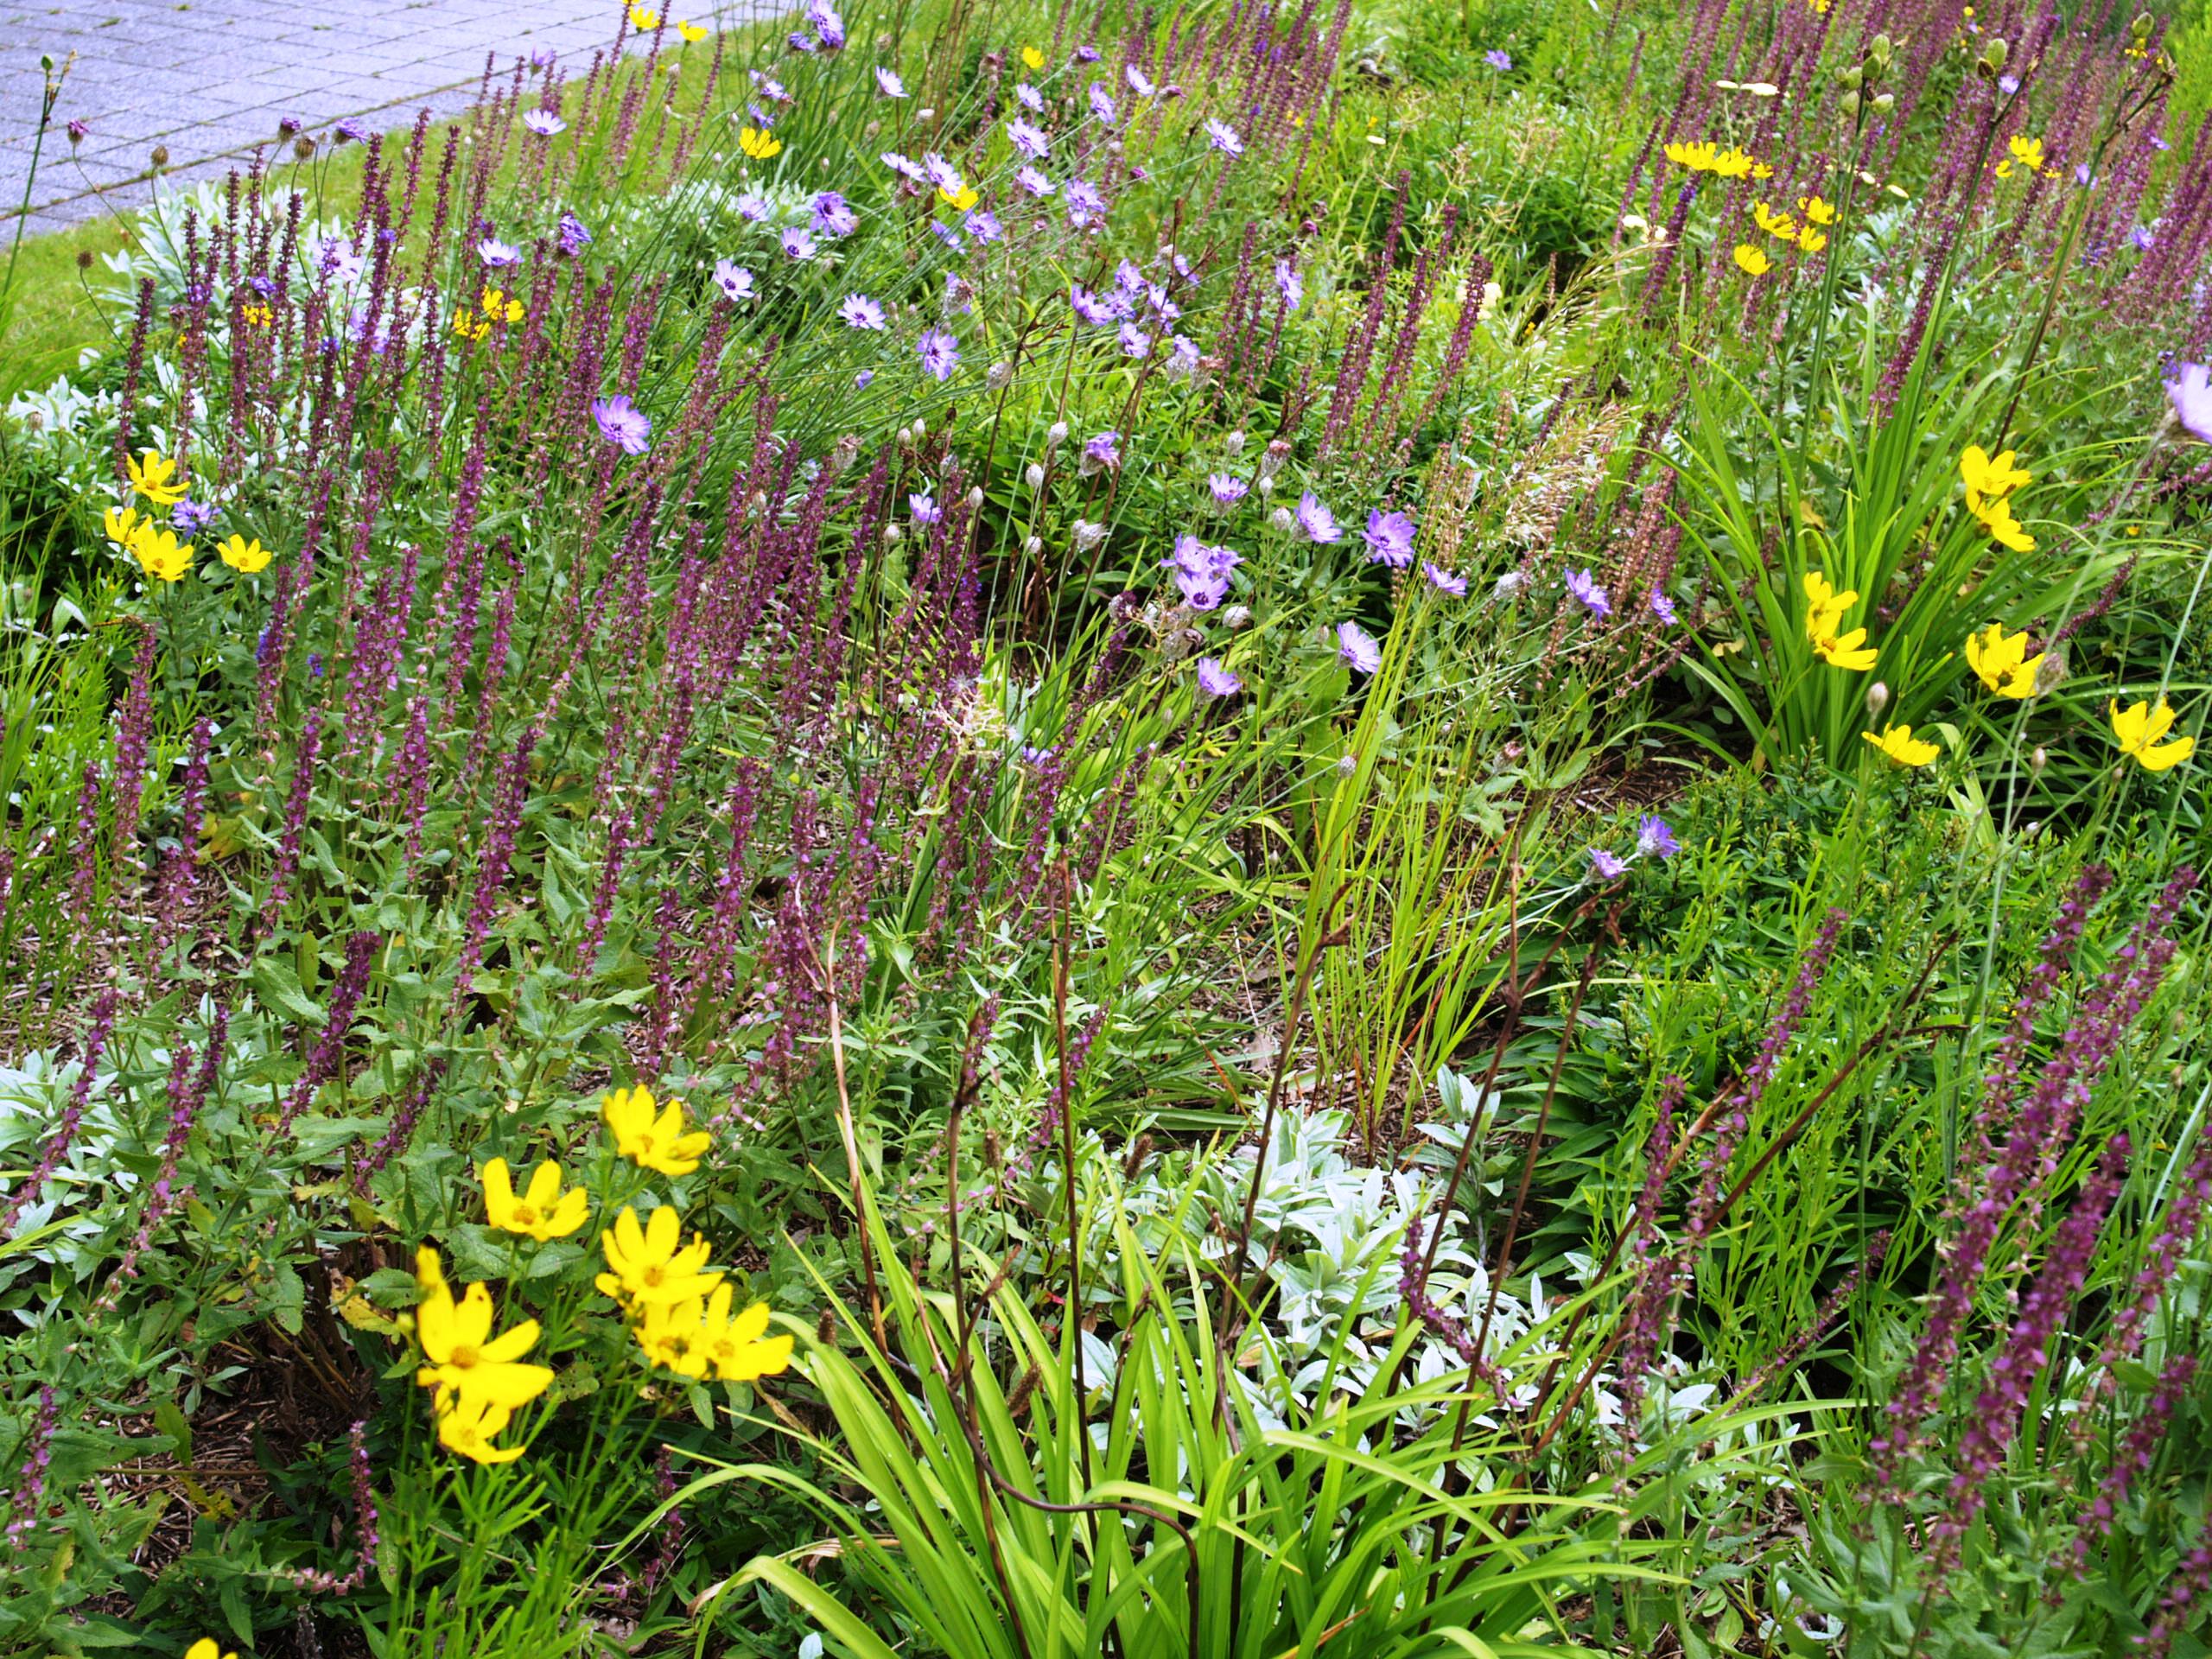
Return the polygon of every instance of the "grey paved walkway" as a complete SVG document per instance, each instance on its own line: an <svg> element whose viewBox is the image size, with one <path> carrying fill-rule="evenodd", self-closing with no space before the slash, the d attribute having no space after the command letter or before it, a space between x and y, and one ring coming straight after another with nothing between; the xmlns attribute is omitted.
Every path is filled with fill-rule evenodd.
<svg viewBox="0 0 2212 1659"><path fill-rule="evenodd" d="M144 201L151 149L166 147L170 180L221 175L231 158L276 137L280 120L293 116L317 136L349 116L378 130L408 124L425 105L443 115L465 107L491 50L502 59L551 50L582 73L593 50L613 41L623 0L327 0L321 5L267 0L0 0L0 225L10 224L22 200L44 83L39 56L77 54L55 110L31 199L34 232ZM90 130L73 154L64 124L73 117ZM710 0L677 11L708 22L718 8Z"/></svg>

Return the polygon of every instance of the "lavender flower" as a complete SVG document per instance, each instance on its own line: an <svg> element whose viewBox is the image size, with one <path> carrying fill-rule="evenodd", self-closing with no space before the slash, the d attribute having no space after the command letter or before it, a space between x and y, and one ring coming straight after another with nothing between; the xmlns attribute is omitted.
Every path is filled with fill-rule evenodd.
<svg viewBox="0 0 2212 1659"><path fill-rule="evenodd" d="M1050 148L1048 138L1042 129L1017 116L1008 121L1006 128L1009 141L1017 153L1032 161L1042 159L1048 156Z"/></svg>
<svg viewBox="0 0 2212 1659"><path fill-rule="evenodd" d="M541 137L556 137L566 129L566 123L559 115L545 110L531 110L523 116L524 124L529 131Z"/></svg>
<svg viewBox="0 0 2212 1659"><path fill-rule="evenodd" d="M1345 621L1338 624L1336 632L1338 644L1338 655L1357 671L1371 675L1381 666L1382 653L1379 643L1355 622Z"/></svg>
<svg viewBox="0 0 2212 1659"><path fill-rule="evenodd" d="M885 98L893 99L905 99L908 95L901 77L896 72L879 66L873 72L879 92Z"/></svg>
<svg viewBox="0 0 2212 1659"><path fill-rule="evenodd" d="M958 344L952 335L942 330L931 328L925 330L918 343L918 353L923 371L934 380L944 382L950 377L959 363Z"/></svg>
<svg viewBox="0 0 2212 1659"><path fill-rule="evenodd" d="M1570 595L1585 607L1592 616L1602 618L1611 615L1611 607L1605 588L1595 582L1591 571L1587 568L1580 571L1569 571L1566 578L1566 587Z"/></svg>
<svg viewBox="0 0 2212 1659"><path fill-rule="evenodd" d="M792 226L781 231L779 243L784 254L796 262L805 262L813 258L817 251L817 245L811 234L804 227Z"/></svg>
<svg viewBox="0 0 2212 1659"><path fill-rule="evenodd" d="M1370 510L1362 537L1368 547L1370 562L1380 562L1395 569L1407 569L1413 563L1416 528L1414 519L1402 512L1384 512L1379 510Z"/></svg>
<svg viewBox="0 0 2212 1659"><path fill-rule="evenodd" d="M476 251L480 262L486 269L497 270L512 267L519 263L522 255L519 248L494 238L487 237L477 243Z"/></svg>
<svg viewBox="0 0 2212 1659"><path fill-rule="evenodd" d="M1203 124L1210 149L1218 152L1233 160L1241 156L1244 149L1243 141L1235 129L1217 118L1209 118Z"/></svg>
<svg viewBox="0 0 2212 1659"><path fill-rule="evenodd" d="M1421 569L1424 575L1433 588L1451 597L1465 598L1470 589L1466 577L1446 570L1431 561L1423 561Z"/></svg>
<svg viewBox="0 0 2212 1659"><path fill-rule="evenodd" d="M719 258L714 269L713 281L723 296L733 303L741 303L756 296L755 280L753 272L726 258Z"/></svg>
<svg viewBox="0 0 2212 1659"><path fill-rule="evenodd" d="M839 305L837 315L849 327L859 329L880 331L885 327L885 316L881 307L872 299L863 295L851 294Z"/></svg>
<svg viewBox="0 0 2212 1659"><path fill-rule="evenodd" d="M1655 857L1662 861L1680 850L1679 843L1669 826L1662 817L1655 814L1646 814L1638 819L1637 849L1639 855L1647 858Z"/></svg>
<svg viewBox="0 0 2212 1659"><path fill-rule="evenodd" d="M1301 538L1317 543L1333 543L1341 539L1341 528L1331 512L1311 491L1302 493L1294 513L1294 523L1297 532Z"/></svg>
<svg viewBox="0 0 2212 1659"><path fill-rule="evenodd" d="M2179 424L2198 439L2212 444L2212 370L2201 363L2180 362L2174 365L2164 378L2165 391Z"/></svg>
<svg viewBox="0 0 2212 1659"><path fill-rule="evenodd" d="M1484 54L1484 61L1495 70L1502 73L1511 71L1513 60L1509 54L1502 48L1492 48Z"/></svg>
<svg viewBox="0 0 2212 1659"><path fill-rule="evenodd" d="M1197 682L1202 693L1211 699L1233 696L1243 689L1243 683L1236 674L1227 670L1217 658L1203 657L1196 664Z"/></svg>
<svg viewBox="0 0 2212 1659"><path fill-rule="evenodd" d="M635 407L627 395L618 395L610 398L594 398L590 410L603 438L633 456L646 452L652 423L645 414Z"/></svg>
<svg viewBox="0 0 2212 1659"><path fill-rule="evenodd" d="M1617 880L1626 872L1627 866L1624 861L1605 849L1593 846L1587 849L1587 855L1594 875L1600 880Z"/></svg>

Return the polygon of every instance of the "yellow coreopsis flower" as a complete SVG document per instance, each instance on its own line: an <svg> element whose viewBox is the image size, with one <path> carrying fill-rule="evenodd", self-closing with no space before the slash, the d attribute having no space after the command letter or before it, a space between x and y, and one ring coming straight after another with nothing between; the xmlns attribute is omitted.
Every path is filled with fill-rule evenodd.
<svg viewBox="0 0 2212 1659"><path fill-rule="evenodd" d="M2006 449L1993 458L1980 445L1969 445L1962 452L1959 462L1968 511L1980 517L1986 505L2007 496L2032 481L2032 474L2016 465L2016 451Z"/></svg>
<svg viewBox="0 0 2212 1659"><path fill-rule="evenodd" d="M2025 531L2012 512L2009 503L1999 500L1988 504L1978 516L1987 533L2001 544L2017 552L2031 552L2037 546L2035 538Z"/></svg>
<svg viewBox="0 0 2212 1659"><path fill-rule="evenodd" d="M131 552L139 539L152 528L149 521L143 518L135 508L128 506L109 506L105 512L103 522L105 536L118 552Z"/></svg>
<svg viewBox="0 0 2212 1659"><path fill-rule="evenodd" d="M695 43L706 38L709 31L705 28L684 20L679 20L676 25L678 35L686 43Z"/></svg>
<svg viewBox="0 0 2212 1659"><path fill-rule="evenodd" d="M1033 73L1042 69L1046 61L1043 53L1033 46L1026 46L1021 48L1020 56L1025 66Z"/></svg>
<svg viewBox="0 0 2212 1659"><path fill-rule="evenodd" d="M186 1650L184 1659L238 1659L235 1651L222 1652L213 1639L203 1637L194 1643Z"/></svg>
<svg viewBox="0 0 2212 1659"><path fill-rule="evenodd" d="M1816 194L1798 199L1797 205L1808 224L1817 226L1829 226L1834 222L1836 213L1834 207Z"/></svg>
<svg viewBox="0 0 2212 1659"><path fill-rule="evenodd" d="M1664 144L1663 152L1668 159L1692 171L1708 171L1713 169L1718 154L1717 146L1710 141L1683 142L1678 141Z"/></svg>
<svg viewBox="0 0 2212 1659"><path fill-rule="evenodd" d="M190 481L188 476L180 482L172 482L177 463L148 448L141 459L127 461L128 475L134 490L157 505L173 505L188 495Z"/></svg>
<svg viewBox="0 0 2212 1659"><path fill-rule="evenodd" d="M755 1302L734 1316L729 1313L734 1288L726 1282L716 1288L707 1302L692 1351L712 1368L717 1380L726 1382L748 1381L780 1373L787 1368L792 1346L790 1335L766 1336L771 1311L766 1302Z"/></svg>
<svg viewBox="0 0 2212 1659"><path fill-rule="evenodd" d="M2123 709L2116 700L2110 702L2109 712L2113 732L2123 754L2135 759L2147 772L2164 771L2186 760L2193 753L2196 739L2186 735L2166 743L2160 742L2176 721L2176 712L2162 695L2154 704L2145 699Z"/></svg>
<svg viewBox="0 0 2212 1659"><path fill-rule="evenodd" d="M1734 264L1751 276L1758 276L1766 274L1773 269L1771 260L1762 250L1751 244L1738 244L1733 251Z"/></svg>
<svg viewBox="0 0 2212 1659"><path fill-rule="evenodd" d="M2027 657L2029 637L2025 632L2006 637L2000 624L1992 623L1985 631L1969 635L1963 648L1968 664L1992 694L2022 700L2036 693L2037 671L2045 659L2044 652Z"/></svg>
<svg viewBox="0 0 2212 1659"><path fill-rule="evenodd" d="M658 13L641 4L632 3L628 10L628 16L632 27L642 32L650 32L658 29L660 23L660 16Z"/></svg>
<svg viewBox="0 0 2212 1659"><path fill-rule="evenodd" d="M609 1270L596 1276L595 1283L602 1292L635 1307L667 1306L708 1295L721 1280L721 1272L704 1270L712 1246L696 1234L690 1245L681 1244L681 1222L673 1205L656 1207L649 1222L641 1227L633 1208L625 1206L612 1229L602 1232L602 1249Z"/></svg>
<svg viewBox="0 0 2212 1659"><path fill-rule="evenodd" d="M241 308L240 316L247 325L257 328L267 329L274 324L274 308L266 303L255 302L244 305Z"/></svg>
<svg viewBox="0 0 2212 1659"><path fill-rule="evenodd" d="M511 1421L511 1409L488 1402L463 1395L447 1400L436 1411L438 1439L443 1446L480 1465L509 1463L524 1456L524 1446L499 1447L493 1443Z"/></svg>
<svg viewBox="0 0 2212 1659"><path fill-rule="evenodd" d="M1895 763L1908 767L1921 767L1934 760L1941 751L1936 743L1912 738L1910 726L1889 725L1878 735L1872 732L1862 732L1862 740L1872 745Z"/></svg>
<svg viewBox="0 0 2212 1659"><path fill-rule="evenodd" d="M739 137L740 148L746 156L756 161L771 159L780 152L784 146L770 132L750 125L741 127Z"/></svg>
<svg viewBox="0 0 2212 1659"><path fill-rule="evenodd" d="M175 582L191 569L194 543L180 543L175 531L143 525L130 547L147 576L165 583Z"/></svg>
<svg viewBox="0 0 2212 1659"><path fill-rule="evenodd" d="M241 574L257 574L270 563L271 554L256 539L250 540L234 533L216 550L223 563Z"/></svg>
<svg viewBox="0 0 2212 1659"><path fill-rule="evenodd" d="M519 300L510 297L499 289L487 286L481 291L480 309L489 321L512 323L520 321L524 315L524 308Z"/></svg>
<svg viewBox="0 0 2212 1659"><path fill-rule="evenodd" d="M1808 639L1817 645L1821 639L1835 633L1844 614L1858 601L1859 594L1855 590L1837 591L1821 571L1807 571L1801 580L1808 602L1806 625Z"/></svg>
<svg viewBox="0 0 2212 1659"><path fill-rule="evenodd" d="M1799 228L1795 219L1788 213L1774 212L1764 200L1752 203L1751 212L1755 220L1762 230L1784 241L1795 241L1799 232Z"/></svg>
<svg viewBox="0 0 2212 1659"><path fill-rule="evenodd" d="M562 1191L560 1166L552 1160L543 1160L537 1166L523 1195L517 1198L505 1160L494 1157L483 1168L487 1222L494 1228L534 1238L542 1243L575 1232L588 1218L589 1197L582 1186Z"/></svg>
<svg viewBox="0 0 2212 1659"><path fill-rule="evenodd" d="M610 1091L602 1098L602 1118L614 1138L619 1154L641 1167L674 1177L691 1173L712 1139L705 1130L684 1133L683 1103L672 1097L656 1116L656 1103L650 1090L641 1086Z"/></svg>
<svg viewBox="0 0 2212 1659"><path fill-rule="evenodd" d="M643 1304L635 1333L640 1348L649 1363L695 1378L703 1377L708 1363L698 1351L703 1303L693 1297L679 1304Z"/></svg>
<svg viewBox="0 0 2212 1659"><path fill-rule="evenodd" d="M436 1390L435 1399L442 1405L453 1395L512 1410L539 1396L550 1386L554 1374L550 1367L518 1363L539 1338L537 1322L525 1319L496 1338L491 1335L495 1315L489 1293L482 1284L471 1284L457 1304L432 1250L418 1251L417 1284L431 1287L416 1311L416 1333L428 1363L416 1371L417 1384Z"/></svg>
<svg viewBox="0 0 2212 1659"><path fill-rule="evenodd" d="M955 210L964 212L976 207L979 200L979 194L974 187L964 183L957 193L950 192L940 187L938 193L940 199Z"/></svg>
<svg viewBox="0 0 2212 1659"><path fill-rule="evenodd" d="M465 339L473 341L480 341L489 334L491 324L489 321L473 310L463 309L455 313L453 321L455 333Z"/></svg>
<svg viewBox="0 0 2212 1659"><path fill-rule="evenodd" d="M1760 164L1746 152L1732 148L1720 152L1713 158L1710 169L1719 177L1732 179L1755 175Z"/></svg>
<svg viewBox="0 0 2212 1659"><path fill-rule="evenodd" d="M1827 244L1827 236L1808 226L1798 236L1798 245L1802 251L1808 254L1821 252Z"/></svg>
<svg viewBox="0 0 2212 1659"><path fill-rule="evenodd" d="M2031 171L2043 170L2044 164L2044 154L2041 139L2016 136L2008 140L2007 146L2011 159Z"/></svg>
<svg viewBox="0 0 2212 1659"><path fill-rule="evenodd" d="M1871 670L1878 659L1878 651L1864 645L1867 630L1861 626L1841 634L1815 640L1815 652L1831 665L1853 671L1864 672Z"/></svg>

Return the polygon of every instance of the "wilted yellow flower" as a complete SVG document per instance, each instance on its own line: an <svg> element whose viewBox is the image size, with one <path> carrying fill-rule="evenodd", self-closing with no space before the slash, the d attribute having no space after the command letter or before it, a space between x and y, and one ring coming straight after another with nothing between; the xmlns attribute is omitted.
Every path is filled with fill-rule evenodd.
<svg viewBox="0 0 2212 1659"><path fill-rule="evenodd" d="M671 1098L656 1116L656 1104L652 1092L642 1085L608 1092L602 1099L602 1118L614 1138L619 1154L641 1167L671 1176L685 1175L696 1168L701 1155L712 1139L705 1130L684 1133L682 1101Z"/></svg>
<svg viewBox="0 0 2212 1659"><path fill-rule="evenodd" d="M1043 68L1046 60L1041 51L1033 46L1026 46L1021 48L1020 56L1025 66L1033 73Z"/></svg>
<svg viewBox="0 0 2212 1659"><path fill-rule="evenodd" d="M1968 445L1961 454L1960 466L1968 511L1980 517L1987 504L1999 500L2032 481L2032 475L2016 465L2016 450L2005 450L1993 458L1978 445Z"/></svg>
<svg viewBox="0 0 2212 1659"><path fill-rule="evenodd" d="M1941 753L1936 743L1912 738L1910 726L1888 725L1878 735L1871 732L1862 732L1862 738L1898 765L1911 767L1925 766Z"/></svg>
<svg viewBox="0 0 2212 1659"><path fill-rule="evenodd" d="M147 575L166 584L180 580L191 569L194 543L180 543L175 531L143 524L130 544L130 549Z"/></svg>
<svg viewBox="0 0 2212 1659"><path fill-rule="evenodd" d="M491 1334L495 1314L488 1291L481 1283L470 1285L456 1304L433 1250L418 1251L417 1284L429 1287L416 1312L416 1334L429 1363L416 1370L417 1384L434 1389L442 1405L455 1394L466 1401L487 1402L512 1411L543 1394L554 1377L550 1367L518 1363L537 1340L540 1328L535 1320L524 1320L495 1338Z"/></svg>
<svg viewBox="0 0 2212 1659"><path fill-rule="evenodd" d="M722 1277L720 1272L703 1270L712 1248L704 1238L695 1235L690 1245L681 1244L681 1222L673 1205L657 1207L642 1228L632 1208L625 1206L612 1228L602 1232L602 1249L610 1271L598 1274L595 1282L601 1292L636 1307L666 1306L708 1295Z"/></svg>
<svg viewBox="0 0 2212 1659"><path fill-rule="evenodd" d="M750 125L741 127L739 137L740 148L746 156L756 161L766 161L780 153L783 146L770 132Z"/></svg>
<svg viewBox="0 0 2212 1659"><path fill-rule="evenodd" d="M705 28L680 19L676 25L677 30L682 39L689 44L705 39L709 31Z"/></svg>
<svg viewBox="0 0 2212 1659"><path fill-rule="evenodd" d="M489 321L473 310L465 308L455 313L453 321L455 333L463 338L474 341L482 340L488 334L491 327Z"/></svg>
<svg viewBox="0 0 2212 1659"><path fill-rule="evenodd" d="M487 1222L496 1229L529 1236L543 1243L573 1233L584 1224L588 1213L589 1197L582 1186L562 1191L560 1168L553 1160L543 1160L533 1172L525 1192L518 1198L513 1189L509 1168L504 1158L493 1158L483 1168Z"/></svg>
<svg viewBox="0 0 2212 1659"><path fill-rule="evenodd" d="M243 574L255 574L266 568L272 556L257 539L249 540L234 532L227 540L218 547L219 555L224 563Z"/></svg>
<svg viewBox="0 0 2212 1659"><path fill-rule="evenodd" d="M2036 693L2037 671L2045 660L2044 653L2026 656L2029 637L2025 632L2006 637L2000 624L1992 623L1986 630L1968 636L1964 647L1967 663L1991 693L2015 699L2024 699Z"/></svg>
<svg viewBox="0 0 2212 1659"><path fill-rule="evenodd" d="M482 1465L511 1462L524 1455L524 1446L499 1447L492 1442L507 1426L512 1415L509 1408L488 1402L463 1395L448 1399L437 1408L438 1440L442 1446Z"/></svg>
<svg viewBox="0 0 2212 1659"><path fill-rule="evenodd" d="M2162 772L2190 758L2194 750L2195 738L2186 735L2167 743L2160 742L2176 721L2176 712L2161 695L2154 706L2146 699L2123 709L2115 699L2109 708L2111 723L2123 755L2133 757L2147 771Z"/></svg>
<svg viewBox="0 0 2212 1659"><path fill-rule="evenodd" d="M1768 273L1772 268L1771 261L1762 250L1751 244L1738 244L1733 252L1734 264L1752 276L1759 276Z"/></svg>
<svg viewBox="0 0 2212 1659"><path fill-rule="evenodd" d="M184 499L189 489L189 476L180 482L170 482L176 471L176 463L151 449L144 451L142 459L127 461L128 476L136 492L158 505L172 505Z"/></svg>

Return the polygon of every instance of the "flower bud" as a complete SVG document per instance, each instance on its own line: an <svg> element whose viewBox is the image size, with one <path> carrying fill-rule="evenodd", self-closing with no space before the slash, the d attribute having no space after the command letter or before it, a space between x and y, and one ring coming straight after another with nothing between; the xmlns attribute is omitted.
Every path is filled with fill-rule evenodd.
<svg viewBox="0 0 2212 1659"><path fill-rule="evenodd" d="M904 539L904 532L902 527L895 523L886 525L883 534L887 544L895 546Z"/></svg>
<svg viewBox="0 0 2212 1659"><path fill-rule="evenodd" d="M1987 78L1993 78L2003 70L2009 57L2009 48L2006 41L2000 37L1993 37L1987 42L1977 64L1977 71Z"/></svg>
<svg viewBox="0 0 2212 1659"><path fill-rule="evenodd" d="M149 156L150 165L156 168L166 167L169 161L169 152L166 145L157 144L153 147Z"/></svg>
<svg viewBox="0 0 2212 1659"><path fill-rule="evenodd" d="M2031 774L2038 779L2047 768L2049 762L2047 750L2038 744L2033 750L2030 757L2029 765Z"/></svg>
<svg viewBox="0 0 2212 1659"><path fill-rule="evenodd" d="M2139 42L2147 38L2154 26L2154 19L2148 11L2138 14L2131 22L2130 32L2132 37Z"/></svg>
<svg viewBox="0 0 2212 1659"><path fill-rule="evenodd" d="M1100 523L1078 519L1071 525L1071 537L1075 548L1078 552L1088 553L1101 545L1105 537L1105 526Z"/></svg>
<svg viewBox="0 0 2212 1659"><path fill-rule="evenodd" d="M1877 112L1886 113L1893 108L1895 100L1893 94L1885 91L1876 94L1872 100L1872 106Z"/></svg>
<svg viewBox="0 0 2212 1659"><path fill-rule="evenodd" d="M1839 78L1841 85L1847 89L1856 91L1862 84L1863 72L1858 65L1851 65L1841 70Z"/></svg>
<svg viewBox="0 0 2212 1659"><path fill-rule="evenodd" d="M1280 532L1287 533L1294 528L1294 516L1289 508L1283 506L1277 506L1269 516L1269 522L1272 528Z"/></svg>
<svg viewBox="0 0 2212 1659"><path fill-rule="evenodd" d="M1272 495L1275 487L1275 481L1273 476L1263 473L1258 476L1255 481L1255 486L1262 496Z"/></svg>
<svg viewBox="0 0 2212 1659"><path fill-rule="evenodd" d="M1025 470L1025 480L1031 491L1041 490L1046 480L1046 470L1041 463L1031 462Z"/></svg>
<svg viewBox="0 0 2212 1659"><path fill-rule="evenodd" d="M991 365L987 372L986 378L987 385L993 391L1003 389L1010 383L1014 374L1013 364L1002 360Z"/></svg>
<svg viewBox="0 0 2212 1659"><path fill-rule="evenodd" d="M924 420L918 418L912 423L912 429L914 440L918 443L926 439L927 429Z"/></svg>
<svg viewBox="0 0 2212 1659"><path fill-rule="evenodd" d="M1234 457L1241 454L1245 445L1245 434L1241 429L1230 431L1224 441L1224 450L1228 455Z"/></svg>
<svg viewBox="0 0 2212 1659"><path fill-rule="evenodd" d="M971 486L966 493L964 499L967 506L971 511L980 508L983 502L984 493L980 486Z"/></svg>
<svg viewBox="0 0 2212 1659"><path fill-rule="evenodd" d="M1891 694L1886 683L1875 680L1868 687L1865 695L1866 706L1870 718L1878 719L1890 702Z"/></svg>
<svg viewBox="0 0 2212 1659"><path fill-rule="evenodd" d="M900 427L894 436L898 446L902 448L911 448L914 442L914 434L912 427Z"/></svg>
<svg viewBox="0 0 2212 1659"><path fill-rule="evenodd" d="M1047 440L1050 445L1056 446L1065 442L1069 435L1070 428L1065 421L1056 421L1048 430Z"/></svg>
<svg viewBox="0 0 2212 1659"><path fill-rule="evenodd" d="M1026 556L1033 560L1041 554L1043 548L1042 538L1033 535L1025 539L1022 549Z"/></svg>
<svg viewBox="0 0 2212 1659"><path fill-rule="evenodd" d="M1250 626L1253 620L1253 613L1249 607L1240 604L1229 606L1221 611L1219 619L1223 626L1233 631L1242 630Z"/></svg>
<svg viewBox="0 0 2212 1659"><path fill-rule="evenodd" d="M1878 33L1869 43L1868 54L1872 60L1885 68L1891 63L1893 49L1892 43L1888 35Z"/></svg>
<svg viewBox="0 0 2212 1659"><path fill-rule="evenodd" d="M1860 107L1860 96L1856 91L1847 91L1840 100L1840 110L1846 118L1854 120L1858 118Z"/></svg>

